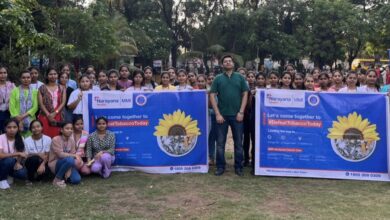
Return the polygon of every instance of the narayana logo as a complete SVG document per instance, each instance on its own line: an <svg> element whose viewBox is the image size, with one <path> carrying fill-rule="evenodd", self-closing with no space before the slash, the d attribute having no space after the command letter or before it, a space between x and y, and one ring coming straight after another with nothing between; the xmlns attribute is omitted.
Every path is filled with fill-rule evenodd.
<svg viewBox="0 0 390 220"><path fill-rule="evenodd" d="M109 94L105 93L102 93L98 94L93 94L92 103L92 107L96 109L100 109L121 108L132 108L133 106L133 102L132 97L128 97L128 94L127 96L123 93L115 93Z"/></svg>
<svg viewBox="0 0 390 220"><path fill-rule="evenodd" d="M277 103L288 102L292 102L292 98L288 97L273 97L272 94L267 94L267 99L268 99L270 103Z"/></svg>
<svg viewBox="0 0 390 220"><path fill-rule="evenodd" d="M274 107L279 107L298 108L304 108L305 106L305 93L302 91L293 91L273 90L269 90L265 91L265 106Z"/></svg>
<svg viewBox="0 0 390 220"><path fill-rule="evenodd" d="M118 99L103 99L98 96L95 96L94 99L95 102L100 105L100 104L102 105L106 105L107 103L107 105L115 103L119 103L121 101Z"/></svg>

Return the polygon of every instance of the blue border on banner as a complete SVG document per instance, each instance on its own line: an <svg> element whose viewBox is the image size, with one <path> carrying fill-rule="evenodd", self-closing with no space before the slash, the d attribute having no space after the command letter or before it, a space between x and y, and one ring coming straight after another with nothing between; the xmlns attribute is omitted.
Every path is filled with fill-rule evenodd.
<svg viewBox="0 0 390 220"><path fill-rule="evenodd" d="M389 162L390 155L389 148L390 138L388 134L389 128L389 100L385 94L322 93L303 91L263 90L257 90L256 97L256 108L255 175L326 178L386 181L390 181L389 176L390 167ZM332 127L334 122L338 120L337 116L346 116L355 111L371 123L376 125L376 130L380 138L375 144L371 154L364 159L357 161L343 157L337 151L334 142L327 138L328 129ZM291 118L290 116L298 117L297 120L288 121L288 126L283 117ZM299 120L304 116L315 120ZM273 120L273 117L283 116L282 119ZM317 96L309 101L309 96ZM310 127L306 127L304 123L308 123ZM301 98L304 93L304 99L303 103ZM288 97L293 97L296 101L292 100ZM371 106L375 106L374 112Z"/></svg>
<svg viewBox="0 0 390 220"><path fill-rule="evenodd" d="M111 92L105 91L85 93L83 97L83 107L84 129L91 133L95 130L94 120L98 117L103 116L108 117L109 125L109 129L116 134L116 159L113 170L120 171L129 171L136 170L151 173L208 173L208 167L208 99L206 91L198 90L200 91L178 92L171 91L151 92ZM172 114L179 110L185 113L185 116L190 116L193 122L196 120L200 135L188 139L185 143L189 144L191 150L178 155L170 153L163 147L162 141L168 141L167 143L174 144L171 139L162 139L154 135L156 128L165 117L164 115ZM185 145L184 142L180 145L182 149Z"/></svg>

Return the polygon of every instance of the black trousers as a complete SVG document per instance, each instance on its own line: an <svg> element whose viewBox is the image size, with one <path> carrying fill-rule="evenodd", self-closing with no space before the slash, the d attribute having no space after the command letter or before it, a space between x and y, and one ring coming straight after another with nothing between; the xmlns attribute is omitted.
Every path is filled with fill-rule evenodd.
<svg viewBox="0 0 390 220"><path fill-rule="evenodd" d="M251 132L250 134L252 146L251 151L251 165L254 170L255 162L256 155L255 152L255 126L256 128L255 123L255 119L254 114L251 115L250 124Z"/></svg>
<svg viewBox="0 0 390 220"><path fill-rule="evenodd" d="M255 146L254 139L255 139L254 120L251 119L250 114L245 114L244 117L244 125L243 123L244 129L243 147L244 155L244 163L248 164L251 158L253 160ZM250 153L250 147L252 147L251 150L251 156Z"/></svg>
<svg viewBox="0 0 390 220"><path fill-rule="evenodd" d="M29 181L40 181L44 178L49 176L50 172L49 168L47 164L45 164L45 171L43 174L39 175L38 176L37 170L41 164L43 160L38 156L30 156L32 157L28 157L25 162L25 166L27 170L27 176Z"/></svg>

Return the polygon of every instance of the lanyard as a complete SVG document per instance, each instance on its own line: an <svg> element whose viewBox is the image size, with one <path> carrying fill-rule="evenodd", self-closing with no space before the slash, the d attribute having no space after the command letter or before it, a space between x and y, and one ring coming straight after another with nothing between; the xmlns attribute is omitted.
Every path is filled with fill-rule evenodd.
<svg viewBox="0 0 390 220"><path fill-rule="evenodd" d="M68 140L65 145L65 140L62 136L63 144L63 151L66 153L70 153L71 149L68 149L69 139Z"/></svg>
<svg viewBox="0 0 390 220"><path fill-rule="evenodd" d="M42 136L41 141L41 147L39 151L38 150L36 143L36 142L32 137L33 141L35 147L36 153L42 153L44 147L43 138Z"/></svg>
<svg viewBox="0 0 390 220"><path fill-rule="evenodd" d="M4 86L5 92L3 97L2 95L2 104L5 104L6 103L6 99L8 95L7 96L8 91L7 82Z"/></svg>
<svg viewBox="0 0 390 220"><path fill-rule="evenodd" d="M7 141L8 153L10 154L11 153L9 143L8 138L7 136Z"/></svg>
<svg viewBox="0 0 390 220"><path fill-rule="evenodd" d="M82 132L80 136L80 137L76 144L76 152L79 148L82 136ZM73 133L74 136L73 137L76 142L76 140L75 136Z"/></svg>
<svg viewBox="0 0 390 220"><path fill-rule="evenodd" d="M21 94L23 91L23 96L22 94L23 100L22 100L24 103L24 112L27 112L28 108L27 110L28 105L27 107L28 101L28 97L30 94L30 89L26 91L28 92L26 97L25 94L24 96L25 90L24 88L21 88L20 91Z"/></svg>

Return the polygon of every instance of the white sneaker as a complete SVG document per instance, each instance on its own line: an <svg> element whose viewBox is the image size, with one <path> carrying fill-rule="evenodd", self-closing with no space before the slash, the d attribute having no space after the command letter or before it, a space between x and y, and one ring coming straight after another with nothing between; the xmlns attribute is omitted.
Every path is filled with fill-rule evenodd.
<svg viewBox="0 0 390 220"><path fill-rule="evenodd" d="M14 178L10 176L8 176L7 181L9 185L12 185L14 182Z"/></svg>
<svg viewBox="0 0 390 220"><path fill-rule="evenodd" d="M0 189L6 190L4 189L9 189L10 187L7 181L8 180L2 180L4 181L0 181Z"/></svg>

